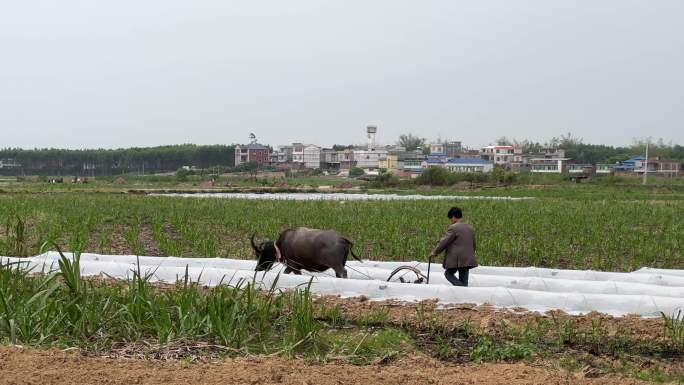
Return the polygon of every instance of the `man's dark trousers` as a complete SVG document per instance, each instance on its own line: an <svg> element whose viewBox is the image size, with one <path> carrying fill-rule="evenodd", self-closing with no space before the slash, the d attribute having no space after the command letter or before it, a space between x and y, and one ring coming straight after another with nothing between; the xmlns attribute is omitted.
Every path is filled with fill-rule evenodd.
<svg viewBox="0 0 684 385"><path fill-rule="evenodd" d="M452 285L456 286L460 286L467 287L468 283L469 272L470 268L466 267L464 268L452 268L446 269L444 274L448 281L452 283ZM454 275L458 272L458 278Z"/></svg>

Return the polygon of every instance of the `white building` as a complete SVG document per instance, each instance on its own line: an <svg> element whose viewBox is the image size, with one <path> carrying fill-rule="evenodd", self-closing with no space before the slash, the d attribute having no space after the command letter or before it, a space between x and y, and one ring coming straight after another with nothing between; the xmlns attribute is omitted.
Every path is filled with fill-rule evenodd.
<svg viewBox="0 0 684 385"><path fill-rule="evenodd" d="M568 166L571 159L567 158L531 158L530 161L531 173L547 173L560 174L568 171Z"/></svg>
<svg viewBox="0 0 684 385"><path fill-rule="evenodd" d="M444 165L448 170L455 173L487 173L492 171L494 167L493 163L487 161L480 158L452 158Z"/></svg>
<svg viewBox="0 0 684 385"><path fill-rule="evenodd" d="M480 155L482 159L489 161L495 164L502 165L508 165L514 161L515 154L515 150L514 146L502 146L499 145L495 146L488 146L481 148Z"/></svg>
<svg viewBox="0 0 684 385"><path fill-rule="evenodd" d="M321 164L321 147L314 145L308 145L303 148L302 155L303 163L305 168L310 169L319 169Z"/></svg>
<svg viewBox="0 0 684 385"><path fill-rule="evenodd" d="M283 163L292 162L292 158L293 146L291 145L282 145L277 147L279 148L271 154L271 163Z"/></svg>
<svg viewBox="0 0 684 385"><path fill-rule="evenodd" d="M441 155L446 153L444 144L440 143L432 143L428 146L430 146L430 155Z"/></svg>
<svg viewBox="0 0 684 385"><path fill-rule="evenodd" d="M301 143L293 143L292 148L292 162L295 163L303 163L304 161L304 151L305 145Z"/></svg>
<svg viewBox="0 0 684 385"><path fill-rule="evenodd" d="M388 154L387 150L377 149L372 151L364 150L353 150L353 158L357 167L364 169L378 169L380 164L381 159L386 159Z"/></svg>

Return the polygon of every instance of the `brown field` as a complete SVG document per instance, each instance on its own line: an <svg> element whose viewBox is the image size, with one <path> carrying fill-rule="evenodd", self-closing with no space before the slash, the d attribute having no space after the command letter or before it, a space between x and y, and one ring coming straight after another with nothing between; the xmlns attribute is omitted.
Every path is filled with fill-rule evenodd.
<svg viewBox="0 0 684 385"><path fill-rule="evenodd" d="M0 384L98 384L102 385L125 384L251 384L333 385L350 384L516 384L639 384L643 382L616 376L602 376L594 379L591 371L572 373L552 367L523 364L492 363L482 364L447 364L420 354L412 354L386 365L355 366L347 364L329 363L323 364L269 357L252 357L228 359L210 362L189 363L181 361L172 361L121 359L82 356L74 352L65 352L53 349L47 351L20 347L0 347Z"/></svg>

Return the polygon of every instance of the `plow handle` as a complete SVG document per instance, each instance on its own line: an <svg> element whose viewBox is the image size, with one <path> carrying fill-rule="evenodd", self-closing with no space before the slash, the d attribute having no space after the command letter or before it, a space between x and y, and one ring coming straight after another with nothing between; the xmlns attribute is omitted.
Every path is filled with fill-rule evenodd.
<svg viewBox="0 0 684 385"><path fill-rule="evenodd" d="M427 284L429 284L430 276L430 271L432 256L431 254L428 258L428 262L427 279Z"/></svg>

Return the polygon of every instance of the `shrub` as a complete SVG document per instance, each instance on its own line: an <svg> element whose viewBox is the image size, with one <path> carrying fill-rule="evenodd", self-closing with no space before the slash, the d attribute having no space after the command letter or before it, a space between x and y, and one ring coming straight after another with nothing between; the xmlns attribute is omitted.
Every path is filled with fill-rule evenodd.
<svg viewBox="0 0 684 385"><path fill-rule="evenodd" d="M443 186L450 185L457 182L455 175L451 173L447 170L442 168L429 168L422 173L418 178L416 178L415 182L420 185Z"/></svg>
<svg viewBox="0 0 684 385"><path fill-rule="evenodd" d="M188 180L188 176L192 173L188 170L183 168L181 168L176 171L176 177L177 181L184 182Z"/></svg>
<svg viewBox="0 0 684 385"><path fill-rule="evenodd" d="M349 175L351 177L356 177L364 175L365 173L363 169L356 167L355 167L350 170Z"/></svg>
<svg viewBox="0 0 684 385"><path fill-rule="evenodd" d="M388 172L382 170L378 176L374 179L371 185L374 187L391 187L399 185L400 182L398 177Z"/></svg>

